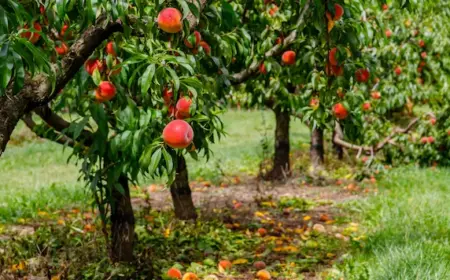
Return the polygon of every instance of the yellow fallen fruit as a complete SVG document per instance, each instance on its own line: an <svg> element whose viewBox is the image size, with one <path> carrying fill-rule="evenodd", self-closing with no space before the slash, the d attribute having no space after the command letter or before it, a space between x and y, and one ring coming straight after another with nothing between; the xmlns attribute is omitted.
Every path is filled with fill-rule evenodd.
<svg viewBox="0 0 450 280"><path fill-rule="evenodd" d="M270 273L266 270L261 270L257 272L256 276L258 279L259 280L270 280L271 278L271 277Z"/></svg>
<svg viewBox="0 0 450 280"><path fill-rule="evenodd" d="M191 272L186 272L188 273L185 273L182 279L183 280L199 280L199 279L196 274L195 274Z"/></svg>

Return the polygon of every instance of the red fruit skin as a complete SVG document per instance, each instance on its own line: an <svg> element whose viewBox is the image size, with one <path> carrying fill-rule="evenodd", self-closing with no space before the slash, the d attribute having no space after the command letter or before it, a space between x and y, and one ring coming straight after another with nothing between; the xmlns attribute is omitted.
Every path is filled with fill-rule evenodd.
<svg viewBox="0 0 450 280"><path fill-rule="evenodd" d="M169 105L168 108L168 114L171 118L172 117L176 115L176 111L175 106L171 105Z"/></svg>
<svg viewBox="0 0 450 280"><path fill-rule="evenodd" d="M390 29L386 29L385 32L386 37L389 38L392 36L392 31Z"/></svg>
<svg viewBox="0 0 450 280"><path fill-rule="evenodd" d="M329 55L329 61L331 65L336 66L338 65L338 62L336 58L337 48L334 48L330 50Z"/></svg>
<svg viewBox="0 0 450 280"><path fill-rule="evenodd" d="M181 271L175 268L170 268L167 273L167 276L171 278L172 279L180 279L182 278L182 274Z"/></svg>
<svg viewBox="0 0 450 280"><path fill-rule="evenodd" d="M402 71L402 69L398 66L397 66L394 71L397 76L401 75Z"/></svg>
<svg viewBox="0 0 450 280"><path fill-rule="evenodd" d="M188 147L192 142L194 135L192 127L184 120L174 120L167 124L163 131L163 139L165 143L169 146L173 148L182 149Z"/></svg>
<svg viewBox="0 0 450 280"><path fill-rule="evenodd" d="M230 270L232 267L232 263L230 261L226 260L221 260L223 261L220 261L218 265L224 269L225 270Z"/></svg>
<svg viewBox="0 0 450 280"><path fill-rule="evenodd" d="M111 41L109 42L108 42L105 49L107 54L109 54L115 57L117 56L117 54L115 50L115 43Z"/></svg>
<svg viewBox="0 0 450 280"><path fill-rule="evenodd" d="M116 87L111 82L107 81L102 81L99 85L98 89L99 91L100 97L101 95L104 99L109 101L110 100L116 95Z"/></svg>
<svg viewBox="0 0 450 280"><path fill-rule="evenodd" d="M366 69L361 69L363 68L359 69L355 72L355 74L356 80L361 83L365 83L369 80L370 76L370 72Z"/></svg>
<svg viewBox="0 0 450 280"><path fill-rule="evenodd" d="M371 108L371 104L368 102L364 102L362 107L364 111L369 111Z"/></svg>
<svg viewBox="0 0 450 280"><path fill-rule="evenodd" d="M426 137L422 137L420 140L421 144L427 144L428 142L428 138Z"/></svg>
<svg viewBox="0 0 450 280"><path fill-rule="evenodd" d="M435 140L433 136L429 136L428 138L427 136L427 142L430 144L434 143Z"/></svg>
<svg viewBox="0 0 450 280"><path fill-rule="evenodd" d="M422 51L421 56L424 60L427 56L427 53L426 52L423 52Z"/></svg>
<svg viewBox="0 0 450 280"><path fill-rule="evenodd" d="M315 97L311 99L309 104L312 109L314 110L318 109L318 108L320 104L320 100L317 98Z"/></svg>
<svg viewBox="0 0 450 280"><path fill-rule="evenodd" d="M383 4L382 7L382 9L383 11L387 11L388 9L389 8L387 4Z"/></svg>
<svg viewBox="0 0 450 280"><path fill-rule="evenodd" d="M190 116L190 108L192 104L192 100L190 98L184 97L180 99L179 99L176 105L176 111L177 109L176 118L178 119L182 119L189 118Z"/></svg>
<svg viewBox="0 0 450 280"><path fill-rule="evenodd" d="M447 133L450 137L450 130L448 130Z"/></svg>
<svg viewBox="0 0 450 280"><path fill-rule="evenodd" d="M337 76L342 76L344 73L344 67L342 66L331 66L331 69L334 75Z"/></svg>
<svg viewBox="0 0 450 280"><path fill-rule="evenodd" d="M56 52L60 55L65 55L69 50L68 46L63 42L62 42L60 46L55 47Z"/></svg>
<svg viewBox="0 0 450 280"><path fill-rule="evenodd" d="M296 54L294 51L285 51L282 56L282 60L284 64L288 65L292 65L295 64Z"/></svg>
<svg viewBox="0 0 450 280"><path fill-rule="evenodd" d="M181 31L182 29L182 15L180 11L178 9L174 8L166 8L161 11L158 15L157 21L159 28L168 33L177 33Z"/></svg>
<svg viewBox="0 0 450 280"><path fill-rule="evenodd" d="M333 110L336 117L337 118L342 120L346 118L348 116L348 112L346 108L345 108L343 104L339 103L338 103L333 106Z"/></svg>
<svg viewBox="0 0 450 280"><path fill-rule="evenodd" d="M96 68L100 72L102 72L104 67L102 62L101 62L97 59L94 59L86 61L85 66L85 70L89 73L87 74L92 75Z"/></svg>
<svg viewBox="0 0 450 280"><path fill-rule="evenodd" d="M197 47L202 40L201 33L198 31L194 31L194 35L196 39L196 45Z"/></svg>
<svg viewBox="0 0 450 280"><path fill-rule="evenodd" d="M283 40L282 37L277 37L275 41L275 42L277 45L282 44Z"/></svg>
<svg viewBox="0 0 450 280"><path fill-rule="evenodd" d="M371 93L371 97L374 99L380 99L381 97L381 95L379 91L375 91Z"/></svg>
<svg viewBox="0 0 450 280"><path fill-rule="evenodd" d="M199 44L199 46L201 46L207 55L210 55L211 53L211 49L208 43L204 41L201 41Z"/></svg>
<svg viewBox="0 0 450 280"><path fill-rule="evenodd" d="M269 14L272 16L277 12L279 8L278 7L277 5L273 5L273 7L269 10Z"/></svg>
<svg viewBox="0 0 450 280"><path fill-rule="evenodd" d="M433 125L433 127L436 123L436 119L435 118L431 118L430 121L431 125Z"/></svg>
<svg viewBox="0 0 450 280"><path fill-rule="evenodd" d="M40 34L38 33L33 33L29 31L28 31L20 34L21 37L24 38L28 39L32 44L35 44L40 38ZM34 22L33 26L36 31L42 31L41 25L37 22ZM27 24L26 26L25 24L24 29L29 29Z"/></svg>
<svg viewBox="0 0 450 280"><path fill-rule="evenodd" d="M264 62L260 64L259 68L259 72L264 75L268 73L267 72Z"/></svg>
<svg viewBox="0 0 450 280"><path fill-rule="evenodd" d="M335 12L335 14L333 20L338 20L343 16L344 12L344 10L342 6L338 4L334 4Z"/></svg>
<svg viewBox="0 0 450 280"><path fill-rule="evenodd" d="M40 5L40 12L43 16L45 13L45 9L44 5Z"/></svg>
<svg viewBox="0 0 450 280"><path fill-rule="evenodd" d="M163 91L163 99L165 104L168 105L172 103L173 94L172 90L170 90L167 88L166 87Z"/></svg>
<svg viewBox="0 0 450 280"><path fill-rule="evenodd" d="M419 41L418 45L419 43L419 47L424 48L425 46L425 42L423 40L419 40Z"/></svg>
<svg viewBox="0 0 450 280"><path fill-rule="evenodd" d="M64 36L66 32L69 28L69 25L68 24L64 24L61 30L60 35L63 36Z"/></svg>

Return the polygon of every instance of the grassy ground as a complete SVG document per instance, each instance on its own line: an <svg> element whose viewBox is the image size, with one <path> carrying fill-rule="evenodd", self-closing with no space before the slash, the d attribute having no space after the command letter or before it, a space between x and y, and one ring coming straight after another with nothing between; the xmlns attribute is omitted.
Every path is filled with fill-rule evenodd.
<svg viewBox="0 0 450 280"><path fill-rule="evenodd" d="M46 141L35 140L27 142L27 129L21 125L14 132L14 141L7 148L0 161L0 218L0 222L15 221L19 218L35 217L40 210L50 211L56 209L60 209L68 205L75 205L79 206L80 202L90 201L89 195L85 190L83 183L78 181L78 168L73 161L67 164L67 159L70 154L70 148L64 150L61 145ZM223 116L226 132L229 134L218 143L212 145L213 156L208 163L204 159L197 162L188 157L188 166L191 180L201 177L205 180L214 181L220 177L222 171L230 175L240 172L256 174L262 155L261 141L266 133L271 147L273 146L274 117L272 113L267 111L230 111ZM293 121L291 133L294 148L300 142L308 142L308 129L298 121ZM149 184L150 181L143 179L143 184Z"/></svg>
<svg viewBox="0 0 450 280"><path fill-rule="evenodd" d="M305 260L334 263L335 270L329 270L327 279L406 279L450 279L450 213L449 209L450 187L448 183L449 169L420 169L410 166L392 170L378 182L378 195L343 204L343 209L353 214L347 221L360 220L359 230L365 230L366 239L362 238L360 232L348 241L355 246L335 262L332 252L336 253L335 233L329 233L326 238L316 237L309 243L302 234L302 240L294 239L303 249L293 258L301 263ZM19 127L14 140L0 160L0 223L20 223L22 218L42 219L42 211L48 212L73 206L86 206L91 199L82 182L78 182L78 167L73 163L66 163L70 150L63 151L60 145L43 141L26 141L20 144L25 128ZM152 212L150 216L138 216L138 231L144 241L145 248L160 245L173 251L173 259L168 255L160 256L164 268L178 261L177 256L202 259L196 250L187 249L203 243L218 249L223 255L212 255L214 266L208 261L201 267L191 268L210 272L216 270L215 261L220 257L253 259L254 255L250 251L266 241L253 234L254 228L248 233L246 227L231 233L223 223L216 221L210 222L202 221L198 227L177 222L167 213ZM274 124L273 115L269 112L253 111L228 112L223 118L228 134L221 142L212 146L214 155L209 162L188 160L191 180L205 179L213 181L221 176L221 170L229 175L239 173L255 175L262 157L261 141L267 137L272 148ZM64 218L67 226L62 230L50 226L40 228L37 235L7 248L9 254L17 256L17 260L33 257L39 248L33 245L37 242L54 242L73 235L74 228L82 228L84 221L67 212ZM65 246L73 250L73 257L84 255L93 257L104 244L97 244L102 240L100 232L95 239L88 235L68 239ZM292 148L298 148L308 141L308 130L298 122L294 122L291 131ZM289 272L281 261L268 264L271 270L286 273L298 273L306 266L298 264ZM96 261L104 261L92 259L79 259L80 263L90 263L86 271L98 270ZM267 239L266 247L275 250L280 240ZM283 208L275 208L269 211L273 215L284 215ZM59 218L61 213L51 213L56 217L47 217L50 224ZM147 223L152 223L153 233L146 235ZM309 258L316 253L321 256L318 260ZM320 246L321 250L309 250L315 246ZM255 225L260 226L262 221L257 221ZM80 239L84 245L80 248Z"/></svg>
<svg viewBox="0 0 450 280"><path fill-rule="evenodd" d="M354 255L344 265L347 275L346 279L397 279L401 280L414 279L450 279L450 198L449 169L420 169L413 167L405 167L393 171L379 183L379 193L376 197L357 203L353 207L361 212L361 219L368 230L368 238L363 250L356 251Z"/></svg>

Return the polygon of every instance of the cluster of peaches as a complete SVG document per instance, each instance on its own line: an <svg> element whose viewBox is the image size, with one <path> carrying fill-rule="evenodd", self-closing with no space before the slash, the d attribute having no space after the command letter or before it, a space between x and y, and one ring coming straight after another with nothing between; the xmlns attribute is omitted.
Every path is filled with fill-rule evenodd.
<svg viewBox="0 0 450 280"><path fill-rule="evenodd" d="M188 272L183 275L179 269L172 267L167 272L167 278L171 279L188 280L199 280L200 278L194 273ZM260 261L256 261L253 266L258 270L256 273L256 278L259 280L270 280L271 278L269 271L265 270L266 266L265 262ZM232 263L228 260L221 260L218 264L218 268L219 272L226 272L232 269ZM203 279L206 280L220 280L216 275L210 275Z"/></svg>

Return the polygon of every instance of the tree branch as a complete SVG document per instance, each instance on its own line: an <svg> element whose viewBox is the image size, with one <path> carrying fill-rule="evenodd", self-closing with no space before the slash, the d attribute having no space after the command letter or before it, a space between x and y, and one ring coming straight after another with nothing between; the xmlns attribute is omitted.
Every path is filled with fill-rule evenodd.
<svg viewBox="0 0 450 280"><path fill-rule="evenodd" d="M308 0L299 15L299 17L293 31L284 39L282 44L278 44L274 46L263 55L265 59L279 54L281 53L281 51L290 45L295 41L299 27L303 24L306 14L309 9L311 0ZM243 82L250 78L253 74L257 72L260 64L264 62L264 59L259 61L254 61L248 68L241 71L230 76L230 79L233 84L238 84Z"/></svg>
<svg viewBox="0 0 450 280"><path fill-rule="evenodd" d="M71 123L67 121L52 111L49 106L41 106L33 111L43 119L49 126L53 128L60 133L68 135L73 139L73 135L68 134L67 130L71 125ZM83 130L81 133L82 141L84 145L89 146L93 143L93 133L87 130Z"/></svg>
<svg viewBox="0 0 450 280"><path fill-rule="evenodd" d="M345 148L355 150L359 155L362 151L367 154L371 153L375 153L382 149L387 144L391 144L394 137L398 134L406 134L419 122L420 118L414 118L405 128L395 127L391 133L377 144L373 146L366 146L358 145L347 142L343 138L343 133L340 125L337 121L335 128L336 133L332 141L337 145L341 146ZM426 116L433 116L433 113L427 113Z"/></svg>
<svg viewBox="0 0 450 280"><path fill-rule="evenodd" d="M29 129L33 131L35 134L41 138L44 138L60 144L63 145L67 145L71 147L74 147L76 143L75 142L74 140L68 137L67 136L53 131L55 133L52 135L56 137L49 137L49 136L42 133L36 128L38 127L36 124L33 120L31 114L26 114L22 119L23 121Z"/></svg>

